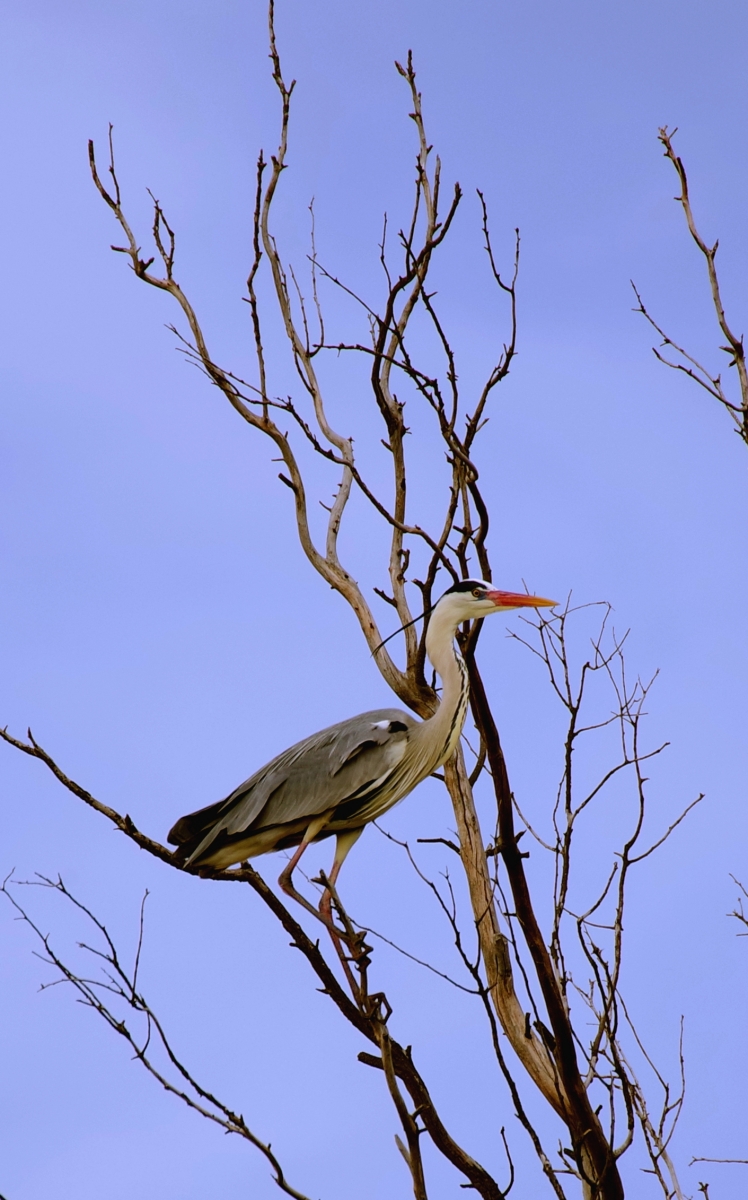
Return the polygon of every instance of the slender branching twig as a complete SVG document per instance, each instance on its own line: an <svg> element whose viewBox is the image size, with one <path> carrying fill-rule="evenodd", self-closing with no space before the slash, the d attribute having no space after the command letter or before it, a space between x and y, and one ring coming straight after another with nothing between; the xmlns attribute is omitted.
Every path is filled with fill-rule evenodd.
<svg viewBox="0 0 748 1200"><path fill-rule="evenodd" d="M642 314L662 340L660 349L653 347L653 351L661 363L686 375L717 400L730 415L742 440L748 444L748 372L742 335L737 335L727 321L716 264L719 241L709 244L697 227L691 203L687 175L682 159L674 152L673 139L677 130L659 129L659 139L664 149L664 155L671 163L678 177L680 192L674 199L681 205L691 237L698 248L706 264L712 304L720 331L726 342L718 348L729 356L728 368L735 368L738 377L739 397L737 402L730 399L722 381L721 374L712 372L667 334L647 310L636 287L632 284L637 301L636 311Z"/></svg>

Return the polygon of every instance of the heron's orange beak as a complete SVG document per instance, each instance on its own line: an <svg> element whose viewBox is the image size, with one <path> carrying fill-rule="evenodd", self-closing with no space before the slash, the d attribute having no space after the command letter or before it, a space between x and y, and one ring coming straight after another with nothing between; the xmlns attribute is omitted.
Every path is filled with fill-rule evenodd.
<svg viewBox="0 0 748 1200"><path fill-rule="evenodd" d="M552 600L525 594L518 594L496 590L487 592L487 598L494 602L497 607L503 609L526 607L551 607L558 603Z"/></svg>

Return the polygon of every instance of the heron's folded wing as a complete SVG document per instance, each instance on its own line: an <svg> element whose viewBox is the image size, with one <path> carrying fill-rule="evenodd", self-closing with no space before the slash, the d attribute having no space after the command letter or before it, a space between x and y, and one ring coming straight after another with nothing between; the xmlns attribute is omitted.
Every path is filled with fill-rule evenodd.
<svg viewBox="0 0 748 1200"><path fill-rule="evenodd" d="M344 801L393 768L403 755L408 731L418 723L412 716L396 709L383 709L364 713L323 730L287 749L247 779L225 799L181 818L169 833L169 843L184 846L191 844L191 858L204 853L222 831L232 838L253 828L281 825L316 816Z"/></svg>
<svg viewBox="0 0 748 1200"><path fill-rule="evenodd" d="M299 753L293 753L286 778L273 791L255 822L255 828L287 824L319 815L358 795L363 795L396 768L405 753L409 731L417 722L411 717L397 710L376 710L350 719L308 740Z"/></svg>
<svg viewBox="0 0 748 1200"><path fill-rule="evenodd" d="M168 834L168 844L181 846L209 833L216 834L222 830L245 829L261 810L272 792L286 777L287 773L280 764L279 759L275 759L255 773L226 798L179 818Z"/></svg>

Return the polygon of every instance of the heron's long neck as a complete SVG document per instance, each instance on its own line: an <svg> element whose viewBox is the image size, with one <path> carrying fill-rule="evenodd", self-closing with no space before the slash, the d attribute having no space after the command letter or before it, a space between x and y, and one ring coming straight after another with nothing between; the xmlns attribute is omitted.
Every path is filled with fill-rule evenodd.
<svg viewBox="0 0 748 1200"><path fill-rule="evenodd" d="M433 614L427 631L426 650L429 658L441 678L443 687L440 705L435 715L423 724L424 735L428 740L429 749L435 756L432 770L450 757L458 744L467 711L469 692L467 667L455 644L454 638L456 630L453 618L437 611Z"/></svg>

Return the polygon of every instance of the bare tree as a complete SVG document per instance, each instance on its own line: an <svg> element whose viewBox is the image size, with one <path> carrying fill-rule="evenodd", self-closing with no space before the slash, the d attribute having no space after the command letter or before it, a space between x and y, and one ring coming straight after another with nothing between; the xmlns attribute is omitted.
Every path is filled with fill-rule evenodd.
<svg viewBox="0 0 748 1200"><path fill-rule="evenodd" d="M742 334L736 335L728 322L723 303L716 263L719 241L709 244L697 227L691 203L686 171L682 160L674 150L673 139L677 130L670 131L665 126L659 130L659 139L664 148L664 156L672 163L678 178L680 193L674 198L682 207L690 234L706 264L711 299L720 332L726 341L718 348L729 356L728 368L734 368L737 374L739 395L732 399L722 380L721 372L715 372L707 367L667 334L646 308L639 292L632 282L637 301L636 311L641 313L662 339L660 348L653 347L654 354L663 364L688 376L721 404L730 416L740 437L748 445L748 378Z"/></svg>
<svg viewBox="0 0 748 1200"><path fill-rule="evenodd" d="M145 254L124 210L110 126L108 180L103 179L90 144L91 177L125 239L112 249L126 256L137 279L172 296L186 328L172 327L184 350L250 428L267 438L284 467L278 477L291 493L299 544L313 570L349 603L386 683L413 712L426 719L440 703L434 681L426 678L424 636L416 632L412 597L427 614L439 584L475 575L492 580L488 512L475 455L497 388L510 372L516 350L519 232L508 275L496 263L485 197L477 193L487 266L507 311L507 332L480 390L466 401L461 394L456 356L428 281L433 262L455 219L463 194L456 184L444 200L441 163L429 144L412 58L396 66L408 90L417 142L413 204L408 220L391 240L385 220L379 251L384 290L379 304L363 297L321 263L313 234L305 279L284 260L273 232L273 206L286 163L293 83L286 83L277 51L272 0L269 11L270 58L281 109L279 142L274 155L257 159L252 259L246 283L256 359L252 381L214 361L194 305L175 275L176 237L160 202L153 198L153 254ZM665 747L643 747L640 729L651 684L627 678L623 650L606 606L591 632L597 609L568 603L556 615L529 625L521 640L538 659L567 720L559 788L543 826L523 815L513 795L496 721L478 664L479 621L458 635L469 670L474 734L445 766L443 780L454 810L457 838L435 838L464 874L472 910L469 928L462 919L448 871L438 883L413 846L401 847L446 919L462 975L458 985L472 992L514 1111L532 1145L553 1195L617 1200L625 1194L620 1165L640 1129L649 1166L666 1197L683 1197L668 1147L683 1103L684 1076L674 1093L643 1048L620 993L625 899L633 870L658 849L700 797L657 834L647 835L645 763ZM340 1014L371 1045L358 1058L382 1074L401 1126L400 1147L417 1200L429 1194L420 1142L425 1134L471 1189L488 1200L507 1196L515 1180L508 1142L501 1181L451 1135L410 1048L394 1040L389 1028L390 1004L372 970L374 932L357 923L332 890L344 957L331 959L251 865L225 870L181 866L168 849L69 777L31 734L20 740L5 730L0 736L18 750L41 761L67 789L164 864L205 878L248 884L287 932ZM59 974L131 1047L137 1060L167 1089L203 1116L251 1143L266 1157L280 1189L296 1197L269 1145L250 1131L243 1118L192 1075L138 986L143 911L134 968L128 970L103 921L59 881L37 881L73 905L95 929L99 945L83 947L103 968L96 979L61 956L5 883L3 891L43 943L43 954ZM389 551L377 592L403 628L404 667L399 667L384 646L374 607L341 558L338 541L356 491L388 531ZM359 446L335 424L317 365L325 356L354 355L366 362L372 403L382 422L381 444L389 466L389 498L383 499L377 486L379 444ZM409 499L415 481L407 460L406 401L432 418L440 442L434 473L445 470L443 515L432 531L411 520ZM608 794L625 782L631 826L591 896L578 876L573 852L582 826L604 816ZM260 270L267 270L301 387L299 398L275 395L263 334ZM322 284L341 290L364 317L364 333L347 339L328 337L321 297ZM310 454L329 472L335 490L322 537L316 537L308 499ZM608 764L592 787L577 783L576 765L584 745L603 738ZM559 1150L549 1152L528 1113L527 1091L541 1096L558 1129ZM549 890L532 895L523 838L533 841L551 864ZM492 791L496 820L488 843L478 819L473 789L480 785ZM662 1094L656 1113L639 1076L646 1070ZM424 328L437 348L438 362L415 352ZM576 625L585 632L582 654L571 652L568 631ZM143 1029L130 1029L127 1012Z"/></svg>

